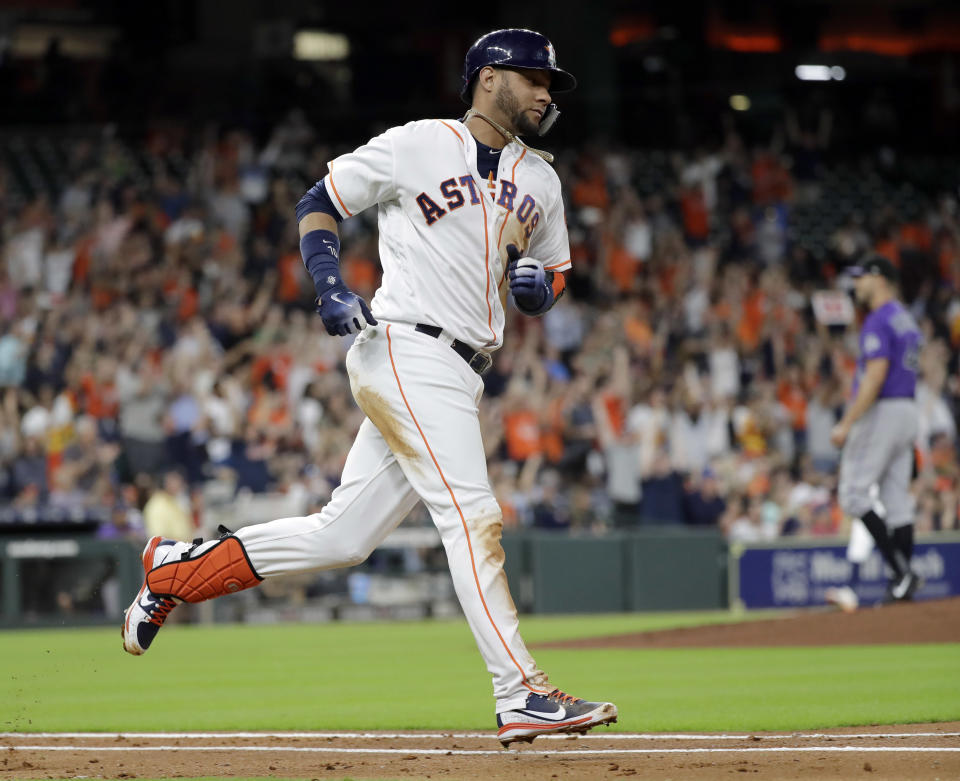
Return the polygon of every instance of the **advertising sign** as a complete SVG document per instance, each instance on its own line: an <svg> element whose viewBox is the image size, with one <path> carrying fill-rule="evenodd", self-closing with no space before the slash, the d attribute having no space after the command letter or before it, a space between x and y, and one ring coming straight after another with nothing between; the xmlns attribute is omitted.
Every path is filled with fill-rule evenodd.
<svg viewBox="0 0 960 781"><path fill-rule="evenodd" d="M826 589L850 585L853 565L846 559L846 541L828 545L808 539L756 545L732 545L730 549L730 593L732 605L748 608L789 608L824 605ZM943 598L960 594L960 538L953 534L939 539L932 537L916 544L912 564L913 570L923 578L924 584L915 595L916 600ZM884 602L889 574L880 554L875 550L860 567L859 580L855 587L861 606Z"/></svg>

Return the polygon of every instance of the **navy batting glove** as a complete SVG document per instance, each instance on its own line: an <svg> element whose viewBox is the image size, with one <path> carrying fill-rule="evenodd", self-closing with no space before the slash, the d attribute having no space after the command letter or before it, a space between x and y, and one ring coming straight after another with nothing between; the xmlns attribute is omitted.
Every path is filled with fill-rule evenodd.
<svg viewBox="0 0 960 781"><path fill-rule="evenodd" d="M342 336L348 334L357 333L368 325L377 325L378 321L373 316L368 306L362 297L351 291L345 285L341 284L328 289L319 297L317 304L317 310L329 334Z"/></svg>
<svg viewBox="0 0 960 781"><path fill-rule="evenodd" d="M512 244L507 246L508 262L508 274L510 290L519 309L527 314L540 314L548 309L553 297L553 292L548 275L541 262L535 259L521 257L518 248Z"/></svg>

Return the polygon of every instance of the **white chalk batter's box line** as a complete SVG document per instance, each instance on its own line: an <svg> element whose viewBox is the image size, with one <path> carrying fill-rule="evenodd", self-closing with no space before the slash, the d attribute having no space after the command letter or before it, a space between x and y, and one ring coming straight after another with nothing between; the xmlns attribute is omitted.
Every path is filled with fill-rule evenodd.
<svg viewBox="0 0 960 781"><path fill-rule="evenodd" d="M305 731L269 732L239 732L217 731L210 732L0 732L0 738L27 739L49 738L70 739L172 739L196 740L217 739L257 739L270 738L325 739L338 738L363 740L386 739L435 739L454 738L493 739L493 733L475 732L422 732L418 733ZM600 732L576 736L564 734L540 735L537 740L560 740L572 742L576 740L731 740L798 740L821 739L841 740L862 739L907 739L925 737L960 737L960 732L861 733L730 734L672 733L604 733Z"/></svg>
<svg viewBox="0 0 960 781"><path fill-rule="evenodd" d="M296 753L402 755L491 756L503 755L536 756L583 756L641 754L694 754L723 753L727 754L782 753L944 753L960 752L960 747L940 748L936 747L836 746L722 748L577 749L543 750L478 750L430 748L358 748L223 745L219 746L150 746L108 747L57 745L53 746L34 745L4 746L6 751L37 752L57 751L116 752L168 751L173 752L271 752Z"/></svg>

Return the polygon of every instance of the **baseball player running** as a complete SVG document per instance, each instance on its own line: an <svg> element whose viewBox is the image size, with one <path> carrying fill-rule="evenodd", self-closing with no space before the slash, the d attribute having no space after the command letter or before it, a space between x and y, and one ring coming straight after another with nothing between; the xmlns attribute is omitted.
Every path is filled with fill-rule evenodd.
<svg viewBox="0 0 960 781"><path fill-rule="evenodd" d="M345 361L354 398L366 416L346 460L340 485L320 513L250 526L195 545L153 537L143 552L145 582L126 614L123 630L124 650L137 655L146 651L170 611L180 602L197 602L255 586L263 579L295 572L346 567L362 562L419 501L424 501L441 535L458 598L493 680L499 740L505 745L546 733L579 732L617 720L617 708L610 702L587 702L556 689L535 663L519 634L518 618L503 569L502 516L488 479L478 414L483 374L502 342L507 289L522 313L534 316L547 312L562 293L570 256L559 181L548 153L527 146L519 137L544 135L558 116L550 94L574 89L575 77L557 67L554 49L547 37L529 30L510 29L491 32L475 42L466 55L461 96L472 107L461 120L428 119L397 126L329 163L328 175L309 190L297 206L303 261L315 284L319 313L330 335L356 335ZM344 285L339 272L339 222L377 204L383 281L369 305Z"/></svg>
<svg viewBox="0 0 960 781"><path fill-rule="evenodd" d="M909 600L920 585L919 577L910 569L914 534L914 501L910 491L914 446L918 428L918 413L914 398L918 358L921 335L913 317L894 296L899 273L890 261L880 255L871 255L860 265L849 269L849 275L855 279L856 300L869 311L861 330L853 400L830 435L834 445L842 449L839 489L839 500L843 510L864 524L893 573L888 592L892 600Z"/></svg>

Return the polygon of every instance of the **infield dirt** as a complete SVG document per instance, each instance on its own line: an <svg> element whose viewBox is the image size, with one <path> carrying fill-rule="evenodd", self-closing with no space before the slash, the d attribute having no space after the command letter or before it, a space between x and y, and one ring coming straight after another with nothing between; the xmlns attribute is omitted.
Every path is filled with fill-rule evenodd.
<svg viewBox="0 0 960 781"><path fill-rule="evenodd" d="M493 734L377 733L303 735L294 737L276 735L196 737L88 736L0 738L0 778L167 778L203 776L329 778L495 779L500 780L560 779L583 780L627 777L702 781L746 777L770 779L860 779L902 781L960 778L959 723L831 730L824 733L762 733L734 736L630 736L599 732L588 738L543 739L514 750L501 750Z"/></svg>
<svg viewBox="0 0 960 781"><path fill-rule="evenodd" d="M860 609L850 614L832 610L799 613L793 616L728 624L718 624L604 637L587 638L542 644L538 647L557 648L649 648L810 646L941 643L960 643L960 598L911 603L900 603Z"/></svg>

